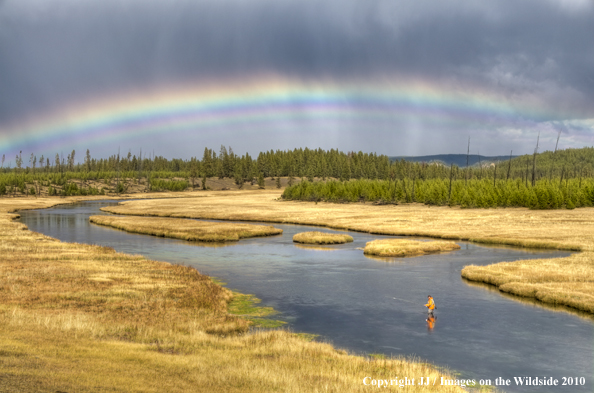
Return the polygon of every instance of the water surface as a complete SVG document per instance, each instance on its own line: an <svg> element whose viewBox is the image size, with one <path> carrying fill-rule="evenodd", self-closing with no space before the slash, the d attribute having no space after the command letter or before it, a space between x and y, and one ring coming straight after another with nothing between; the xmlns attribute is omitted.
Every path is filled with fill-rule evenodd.
<svg viewBox="0 0 594 393"><path fill-rule="evenodd" d="M184 241L132 234L88 223L88 216L101 213L97 209L116 202L87 202L42 210L21 212L22 221L32 230L66 241L106 245L123 252L144 255L149 258L193 266L201 272L222 279L233 289L262 298L262 305L274 307L294 331L319 334L322 339L357 353L416 356L460 372L462 377L493 380L498 377L509 379L520 376L561 378L567 376L587 378L584 387L507 387L505 391L546 392L550 391L591 392L594 357L594 326L592 317L582 313L560 310L531 301L519 301L517 297L506 296L491 287L467 282L459 276L461 269L468 264L484 265L502 261L563 256L569 253L481 246L459 241L462 249L454 252L401 259L374 259L365 257L360 249L370 240L388 237L347 231L356 241L345 245L314 247L296 246L291 239L295 233L311 230L334 231L304 226L273 224L285 232L280 236L242 240L232 245L200 246ZM436 318L431 329L423 306L430 293L437 303Z"/></svg>

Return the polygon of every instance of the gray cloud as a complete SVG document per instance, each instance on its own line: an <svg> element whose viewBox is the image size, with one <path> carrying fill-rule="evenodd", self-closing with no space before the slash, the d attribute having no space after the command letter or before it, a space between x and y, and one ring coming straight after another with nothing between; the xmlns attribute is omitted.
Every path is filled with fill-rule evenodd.
<svg viewBox="0 0 594 393"><path fill-rule="evenodd" d="M100 2L83 2L71 0L0 0L0 127L41 111L57 110L68 103L123 91L192 80L248 76L260 73L272 73L311 80L319 78L348 79L371 79L396 74L447 81L454 84L479 86L506 96L513 103L534 100L587 117L594 117L594 8L588 0L550 0L469 2L457 0L435 2L427 0L405 1L371 0L284 1L268 0L187 1L181 0L165 2L108 0ZM557 121L569 120L552 118L544 120Z"/></svg>

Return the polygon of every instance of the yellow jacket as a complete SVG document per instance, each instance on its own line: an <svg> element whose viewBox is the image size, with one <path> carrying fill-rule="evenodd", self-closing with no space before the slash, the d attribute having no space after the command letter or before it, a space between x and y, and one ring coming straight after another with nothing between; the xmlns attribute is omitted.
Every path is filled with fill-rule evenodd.
<svg viewBox="0 0 594 393"><path fill-rule="evenodd" d="M433 310L435 308L435 304L433 299L434 298L430 297L428 303L424 305L427 307L431 310Z"/></svg>

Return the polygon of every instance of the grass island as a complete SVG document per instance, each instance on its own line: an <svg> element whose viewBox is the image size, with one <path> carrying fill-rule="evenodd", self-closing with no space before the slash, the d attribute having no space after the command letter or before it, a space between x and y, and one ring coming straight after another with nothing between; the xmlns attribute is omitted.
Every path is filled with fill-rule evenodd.
<svg viewBox="0 0 594 393"><path fill-rule="evenodd" d="M460 249L460 246L454 242L450 241L421 241L405 239L380 239L368 242L367 242L364 250L364 254L382 257L404 257L417 256L425 254L448 251Z"/></svg>
<svg viewBox="0 0 594 393"><path fill-rule="evenodd" d="M324 245L335 244L344 244L349 242L353 242L353 238L349 235L343 234L338 234L328 233L316 231L311 231L309 232L305 232L299 233L293 236L293 242L304 244Z"/></svg>
<svg viewBox="0 0 594 393"><path fill-rule="evenodd" d="M232 242L247 238L282 234L282 230L269 225L258 225L238 223L233 223L201 221L177 218L149 217L130 216L124 217L109 215L96 215L89 218L90 222L123 230L128 232L200 242Z"/></svg>

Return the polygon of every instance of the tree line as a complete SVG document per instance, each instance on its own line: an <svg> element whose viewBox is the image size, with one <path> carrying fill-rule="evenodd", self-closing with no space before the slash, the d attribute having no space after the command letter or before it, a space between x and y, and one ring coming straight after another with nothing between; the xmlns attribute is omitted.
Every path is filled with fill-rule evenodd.
<svg viewBox="0 0 594 393"><path fill-rule="evenodd" d="M408 181L411 185L430 180L446 180L456 186L460 180L466 185L473 181L520 181L526 187L535 187L540 180L552 180L588 179L594 176L594 147L549 151L521 156L499 162L488 162L470 167L447 166L442 163L409 162L404 160L392 161L387 156L370 153L302 148L261 152L254 158L247 153L240 156L234 153L231 147L221 146L218 153L212 149L205 148L201 158L196 156L186 160L174 158L170 159L140 150L135 155L130 151L126 154L117 153L106 158L93 158L88 148L80 161L75 150L65 156L58 154L50 158L31 154L26 165L22 152L15 156L15 165L5 165L6 158L3 154L0 169L0 195L11 192L34 193L41 185L50 186L58 194L67 194L101 193L101 189L92 189L83 185L90 181L101 181L106 185L112 185L116 192L124 192L125 183L120 179L134 179L138 182L143 181L149 191L161 190L182 191L190 187L205 188L206 178L232 178L240 188L246 182L264 183L264 178L289 177L289 184L294 177L307 179L310 183L319 180L335 179L344 182L353 179L361 180ZM70 184L79 179L84 184L76 189Z"/></svg>
<svg viewBox="0 0 594 393"><path fill-rule="evenodd" d="M196 171L196 176L231 178L239 174L255 178L260 174L266 177L284 176L347 179L370 179L419 178L423 179L448 178L452 169L456 179L477 179L493 177L501 179L531 178L535 168L535 180L547 177L592 177L594 172L594 147L549 151L533 155L525 155L499 162L489 162L466 168L455 166L449 167L440 163L409 162L404 160L391 162L388 156L359 152L341 152L335 149L329 150L301 148L283 151L279 150L262 152L256 158L252 158L249 153L237 156L230 147L221 146L218 155L213 149L205 148L201 159L196 156L186 160L176 158L170 159L152 154L134 154L130 151L125 155L115 154L105 158L92 158L88 148L81 163L77 161L75 149L65 157L61 154L57 154L52 158L30 154L27 166L21 153L15 156L15 166L5 165L6 158L3 154L0 173L75 173L148 172L166 172L182 173L182 177L188 177L191 171Z"/></svg>

